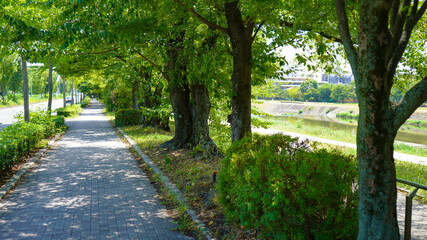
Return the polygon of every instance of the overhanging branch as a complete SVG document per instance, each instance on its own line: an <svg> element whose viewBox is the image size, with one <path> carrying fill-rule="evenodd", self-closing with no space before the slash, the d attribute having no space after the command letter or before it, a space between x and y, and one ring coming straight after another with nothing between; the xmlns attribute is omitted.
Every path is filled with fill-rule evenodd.
<svg viewBox="0 0 427 240"><path fill-rule="evenodd" d="M163 76L166 80L169 80L169 76L161 69L161 67L144 55L137 50L133 47L132 46L132 50L148 62L158 70Z"/></svg>
<svg viewBox="0 0 427 240"><path fill-rule="evenodd" d="M399 102L395 110L394 130L397 131L400 127L412 114L421 104L427 100L427 76L426 76L406 93Z"/></svg>
<svg viewBox="0 0 427 240"><path fill-rule="evenodd" d="M357 75L357 69L358 55L355 48L350 34L347 14L346 12L345 1L343 0L336 0L335 2L337 15L338 19L338 24L340 32L340 33L346 54L350 64L353 72L356 77Z"/></svg>
<svg viewBox="0 0 427 240"><path fill-rule="evenodd" d="M177 0L172 0L181 6L185 8L197 18L210 27L211 27L220 31L224 33L228 34L228 29L218 25L214 23L209 21L198 13L192 8L190 7L186 7L181 1Z"/></svg>
<svg viewBox="0 0 427 240"><path fill-rule="evenodd" d="M322 36L327 39L331 40L337 43L343 43L341 39L339 37L333 36L329 34L322 31L318 32L319 31L314 31L312 28L308 27L307 28L299 29L298 30L304 31L317 33L318 34ZM293 28L294 27L294 23L287 21L283 20L279 22L281 25L289 28Z"/></svg>

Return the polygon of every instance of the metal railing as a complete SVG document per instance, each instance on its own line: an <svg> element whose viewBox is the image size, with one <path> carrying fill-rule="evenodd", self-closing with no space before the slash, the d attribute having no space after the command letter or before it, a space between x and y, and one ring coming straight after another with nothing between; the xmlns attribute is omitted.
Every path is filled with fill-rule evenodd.
<svg viewBox="0 0 427 240"><path fill-rule="evenodd" d="M411 231L412 211L412 201L418 190L418 189L422 189L427 191L427 186L401 179L397 178L396 177L396 181L416 188L413 192L406 196L405 213L405 217L404 236L404 240L410 240L411 238Z"/></svg>

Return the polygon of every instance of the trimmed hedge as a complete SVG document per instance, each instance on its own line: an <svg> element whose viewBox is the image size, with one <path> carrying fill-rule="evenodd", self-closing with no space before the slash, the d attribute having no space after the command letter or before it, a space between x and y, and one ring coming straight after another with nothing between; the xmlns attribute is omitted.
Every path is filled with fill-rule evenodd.
<svg viewBox="0 0 427 240"><path fill-rule="evenodd" d="M31 113L32 118L30 123L22 121L22 119L0 131L0 171L9 169L20 160L22 156L33 150L35 145L41 140L50 137L56 133L66 129L64 118L61 116L52 116L41 110Z"/></svg>
<svg viewBox="0 0 427 240"><path fill-rule="evenodd" d="M141 110L133 109L119 109L115 114L115 125L119 127L123 126L132 125L138 125L142 123L142 112Z"/></svg>
<svg viewBox="0 0 427 240"><path fill-rule="evenodd" d="M358 203L357 182L358 178L357 163L353 157L343 155L337 151L328 151L324 149L313 149L305 142L301 142L297 139L282 135L265 136L255 135L251 138L247 138L234 142L227 152L222 164L218 179L219 200L224 209L228 220L259 233L257 238L266 239L353 239L357 237L358 222L357 211Z"/></svg>

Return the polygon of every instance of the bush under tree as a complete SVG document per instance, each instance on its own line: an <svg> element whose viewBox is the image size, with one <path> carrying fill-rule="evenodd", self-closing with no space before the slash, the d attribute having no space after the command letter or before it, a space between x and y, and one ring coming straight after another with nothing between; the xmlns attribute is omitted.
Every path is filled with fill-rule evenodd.
<svg viewBox="0 0 427 240"><path fill-rule="evenodd" d="M306 142L302 142L297 139L282 135L264 136L254 135L252 139L247 137L234 143L227 152L219 176L219 199L225 210L225 214L229 220L246 228L255 230L259 233L257 237L264 239L355 239L357 235L358 220L357 215L358 197L357 188L357 165L354 157L344 155L336 151L330 151L323 149L311 148Z"/></svg>

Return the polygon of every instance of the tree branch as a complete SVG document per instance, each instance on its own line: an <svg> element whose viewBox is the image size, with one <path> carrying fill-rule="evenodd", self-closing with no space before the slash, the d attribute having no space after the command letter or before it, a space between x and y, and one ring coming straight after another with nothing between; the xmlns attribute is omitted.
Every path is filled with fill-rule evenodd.
<svg viewBox="0 0 427 240"><path fill-rule="evenodd" d="M132 50L136 53L155 67L163 76L166 80L169 80L169 76L162 70L160 66L155 63L144 55L138 51L133 47L132 46Z"/></svg>
<svg viewBox="0 0 427 240"><path fill-rule="evenodd" d="M357 78L358 55L353 44L350 33L349 28L348 19L345 6L345 1L343 0L336 0L335 2L337 15L338 19L338 24L341 37L344 48L351 67L354 75Z"/></svg>
<svg viewBox="0 0 427 240"><path fill-rule="evenodd" d="M415 18L415 22L417 23L425 13L427 8L427 1L424 1L423 5L421 7L416 14Z"/></svg>
<svg viewBox="0 0 427 240"><path fill-rule="evenodd" d="M413 87L402 97L394 111L395 111L394 130L397 131L400 127L412 114L421 104L427 100L427 77L425 77Z"/></svg>
<svg viewBox="0 0 427 240"><path fill-rule="evenodd" d="M266 21L265 20L261 23L260 23L255 32L252 38L252 40L253 42L256 37L258 33L261 28L265 23Z"/></svg>
<svg viewBox="0 0 427 240"><path fill-rule="evenodd" d="M418 0L415 0L413 8L410 15L407 18L404 31L401 34L400 38L397 43L390 48L391 51L393 51L389 61L388 66L387 73L390 80L394 77L395 70L399 64L400 60L404 53L408 44L413 30L415 26L419 21L426 11L427 7L427 1L425 1L418 11L417 7L418 5Z"/></svg>
<svg viewBox="0 0 427 240"><path fill-rule="evenodd" d="M318 32L308 27L309 28L301 29L297 29L300 30L310 32L314 32L322 36L327 39L331 40L337 43L343 43L341 39L338 37L336 37L322 31ZM294 23L283 20L279 23L282 23L280 24L289 28L293 28L294 27Z"/></svg>
<svg viewBox="0 0 427 240"><path fill-rule="evenodd" d="M395 21L397 17L398 12L400 7L400 0L393 0L392 6L391 7L390 24L391 29L393 29L395 25Z"/></svg>
<svg viewBox="0 0 427 240"><path fill-rule="evenodd" d="M172 0L181 6L185 8L197 18L210 27L211 27L224 33L228 34L228 29L218 25L214 23L209 21L198 13L192 8L190 7L186 7L181 1L177 0Z"/></svg>
<svg viewBox="0 0 427 240"><path fill-rule="evenodd" d="M409 11L409 7L411 3L411 0L404 0L401 5L397 7L397 10L393 9L391 10L396 11L394 18L395 19L391 19L392 25L393 27L391 28L392 42L390 49L391 51L395 51L394 50L399 43L400 40L405 26L405 21L407 21L407 16ZM392 15L394 15L394 12L392 12ZM392 6L395 7L397 6Z"/></svg>

